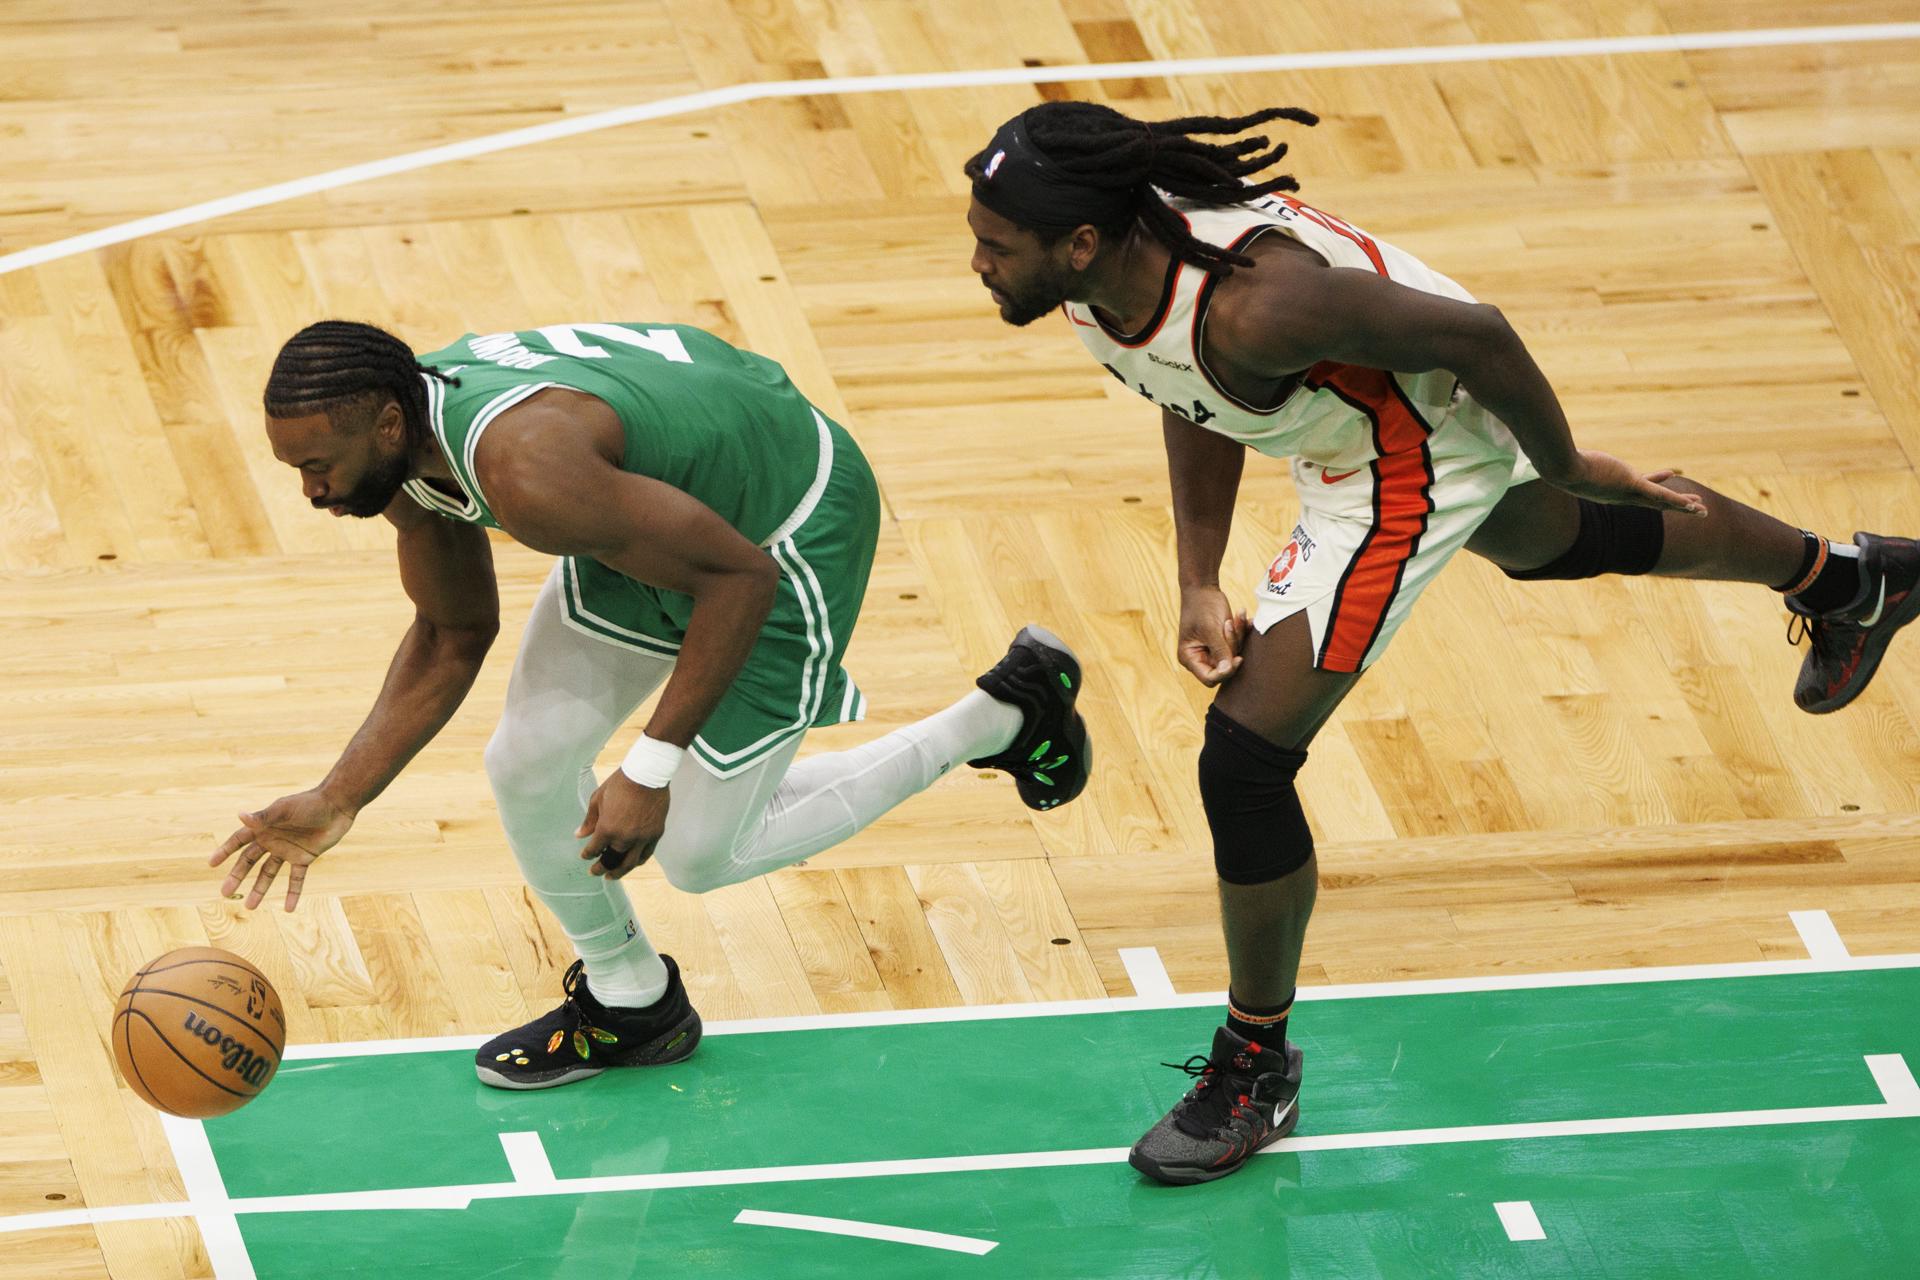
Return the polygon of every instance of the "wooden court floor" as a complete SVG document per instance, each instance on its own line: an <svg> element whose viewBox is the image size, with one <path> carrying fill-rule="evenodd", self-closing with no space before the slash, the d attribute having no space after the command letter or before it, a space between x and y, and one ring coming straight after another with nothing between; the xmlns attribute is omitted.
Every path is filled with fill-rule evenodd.
<svg viewBox="0 0 1920 1280"><path fill-rule="evenodd" d="M852 657L873 718L809 740L832 751L949 702L1028 619L1056 628L1085 656L1102 769L1081 803L1032 816L1001 779L956 776L811 865L699 898L638 877L644 921L713 1019L1090 997L1131 991L1119 949L1154 946L1182 992L1224 985L1205 826L1190 780L1206 693L1174 667L1171 531L1155 414L1105 376L1061 325L1006 330L968 270L961 164L999 120L1044 96L1094 97L1146 116L1304 105L1326 122L1290 135L1305 196L1423 257L1510 315L1561 392L1579 439L1649 467L1670 466L1829 534L1920 529L1920 40L1831 39L1709 50L1547 56L864 92L826 90L689 112L316 192L0 274L0 1215L181 1198L183 1185L154 1116L117 1082L105 1042L112 995L142 959L205 941L245 953L275 978L301 1042L493 1032L548 1006L569 953L504 849L479 763L543 559L499 545L508 634L461 714L315 871L294 915L224 903L203 860L236 813L317 781L362 716L408 617L384 523L333 521L309 509L259 432L257 395L277 343L313 318L380 322L424 349L465 333L607 318L692 322L780 360L873 458L891 516ZM1462 556L1317 741L1302 780L1325 875L1302 980L1309 984L1801 957L1790 910L1825 910L1856 954L1920 951L1920 642L1905 640L1858 705L1827 719L1794 710L1783 609L1765 590L1641 579L1521 586ZM0 267L6 255L240 191L479 136L732 85L887 74L1914 21L1912 0L1037 0L512 0L481 6L18 0L0 13ZM212 1274L197 1229L177 1219L0 1236L4 1275L168 1280ZM1223 580L1243 601L1292 522L1293 497L1279 467L1255 459Z"/></svg>

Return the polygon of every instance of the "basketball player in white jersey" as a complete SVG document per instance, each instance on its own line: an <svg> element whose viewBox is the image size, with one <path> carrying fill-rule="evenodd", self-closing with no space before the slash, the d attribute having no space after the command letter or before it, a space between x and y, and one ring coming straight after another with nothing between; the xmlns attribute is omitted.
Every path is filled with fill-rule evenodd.
<svg viewBox="0 0 1920 1280"><path fill-rule="evenodd" d="M1519 579L1572 579L1617 572L1751 582L1781 591L1809 648L1794 694L1805 711L1832 712L1861 693L1893 632L1920 611L1920 549L1910 540L1863 533L1832 543L1666 471L1645 474L1620 459L1577 447L1552 389L1503 314L1400 250L1287 194L1298 187L1288 176L1248 181L1286 152L1261 137L1208 145L1194 135L1233 135L1273 118L1315 124L1312 114L1282 107L1234 119L1200 117L1147 124L1095 103L1052 102L1010 119L969 163L974 269L1007 322L1022 326L1056 310L1116 379L1161 407L1176 530L1181 609L1178 661L1218 694L1207 718L1198 781L1215 848L1231 982L1227 1015L1207 1054L1187 1064L1196 1084L1132 1149L1133 1166L1164 1183L1195 1183L1226 1175L1295 1126L1303 1061L1285 1031L1317 878L1312 839L1294 785L1310 741L1366 667L1380 658L1418 596L1456 550L1470 549ZM1217 579L1247 449L1290 458L1303 514L1269 570L1251 615L1236 612Z"/></svg>

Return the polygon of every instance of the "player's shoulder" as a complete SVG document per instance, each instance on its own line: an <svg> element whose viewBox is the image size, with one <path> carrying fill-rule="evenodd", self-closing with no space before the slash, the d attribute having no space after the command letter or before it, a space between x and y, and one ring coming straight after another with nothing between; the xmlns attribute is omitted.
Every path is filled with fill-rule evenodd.
<svg viewBox="0 0 1920 1280"><path fill-rule="evenodd" d="M1254 264L1235 268L1229 273L1216 273L1210 282L1205 332L1209 356L1254 369L1289 362L1292 353L1306 347L1315 326L1312 301L1329 269L1322 258L1280 234L1261 236L1241 250Z"/></svg>

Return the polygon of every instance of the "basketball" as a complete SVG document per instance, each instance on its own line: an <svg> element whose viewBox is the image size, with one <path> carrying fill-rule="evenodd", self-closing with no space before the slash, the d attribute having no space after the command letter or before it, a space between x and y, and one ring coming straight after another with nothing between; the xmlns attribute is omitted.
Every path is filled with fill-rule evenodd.
<svg viewBox="0 0 1920 1280"><path fill-rule="evenodd" d="M189 1118L208 1118L232 1112L262 1091L277 1071L285 1039L285 1019L280 999L267 978L249 962L229 952L212 947L187 947L166 953L143 966L127 983L116 1006L111 1038L116 1063L124 1080L143 1100L162 1111Z"/></svg>

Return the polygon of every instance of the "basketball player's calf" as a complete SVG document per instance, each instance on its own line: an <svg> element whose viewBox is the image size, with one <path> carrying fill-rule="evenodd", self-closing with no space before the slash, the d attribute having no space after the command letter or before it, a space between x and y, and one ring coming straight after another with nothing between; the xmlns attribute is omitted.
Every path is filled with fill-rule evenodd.
<svg viewBox="0 0 1920 1280"><path fill-rule="evenodd" d="M1643 574L1764 584L1781 593L1793 619L1788 634L1792 643L1811 642L1793 691L1796 704L1812 714L1834 712L1857 698L1872 678L1894 633L1920 615L1920 547L1911 539L1857 532L1850 543L1837 543L1784 522L1697 483L1675 476L1669 487L1703 496L1709 510L1705 519L1578 499L1541 482L1511 490L1468 545L1518 580L1573 580L1608 574ZM1543 529L1548 539L1567 548L1545 564L1538 561Z"/></svg>
<svg viewBox="0 0 1920 1280"><path fill-rule="evenodd" d="M1017 634L1004 657L975 683L1000 714L982 716L968 709L978 693L921 727L967 712L961 720L940 729L943 757L937 770L895 781L873 756L908 753L926 745L920 726L910 726L842 757L848 780L865 786L858 796L842 796L836 815L857 809L855 831L957 764L950 751L977 767L1002 770L1013 778L1022 801L1033 810L1049 810L1076 798L1089 782L1092 746L1077 704L1084 677L1071 648L1045 629L1031 625ZM595 952L567 969L561 1006L484 1044L475 1056L479 1080L497 1088L528 1090L556 1087L595 1076L611 1067L667 1065L687 1058L699 1043L702 1027L672 956L659 955L666 977L664 993L647 1005L607 1004L595 994L585 969L590 962L605 967L621 947L617 939L595 936ZM802 796L759 819L761 831L745 808L747 796L765 797L750 776L740 775L716 785L691 828L677 823L655 851L672 884L688 892L703 892L789 865L846 836L838 815L829 826L839 834L822 838ZM550 905L564 901L569 882L596 894L603 883L589 882L569 849L561 849L556 866L527 866L530 884L557 873L542 896ZM489 751L489 766L506 815L506 782L521 771L509 767L504 730ZM739 841L756 831L763 847L745 858ZM571 777L577 770L528 769L529 774ZM594 917L613 921L607 932L617 932L622 913ZM628 946L642 941L627 924ZM820 792L832 787L816 777Z"/></svg>
<svg viewBox="0 0 1920 1280"><path fill-rule="evenodd" d="M1285 1039L1301 943L1316 892L1317 875L1312 838L1293 781L1307 754L1283 749L1231 717L1217 703L1208 713L1199 767L1200 792L1213 837L1230 958L1236 977L1225 1024L1215 1031L1210 1054L1191 1058L1180 1068L1197 1079L1190 1090L1129 1152L1132 1167L1161 1182L1180 1185L1210 1181L1234 1172L1259 1150L1294 1130L1304 1056ZM1247 983L1283 984L1284 992L1240 988L1241 975L1257 972Z"/></svg>

